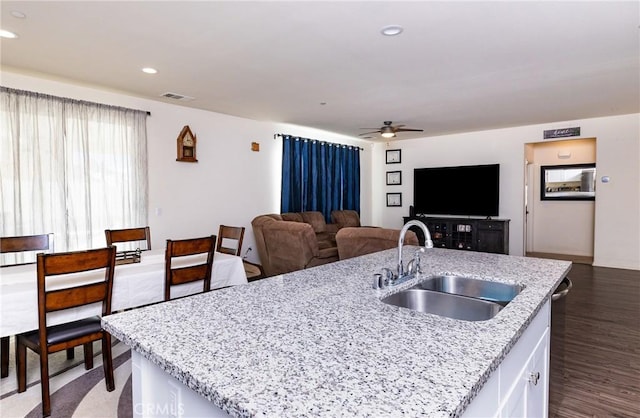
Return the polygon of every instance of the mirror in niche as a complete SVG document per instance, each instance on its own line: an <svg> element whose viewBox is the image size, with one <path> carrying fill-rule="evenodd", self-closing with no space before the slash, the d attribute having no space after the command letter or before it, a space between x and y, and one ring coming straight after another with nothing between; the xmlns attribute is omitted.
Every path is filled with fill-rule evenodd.
<svg viewBox="0 0 640 418"><path fill-rule="evenodd" d="M595 200L596 167L594 162L589 164L558 165L550 166L541 166L541 200Z"/></svg>

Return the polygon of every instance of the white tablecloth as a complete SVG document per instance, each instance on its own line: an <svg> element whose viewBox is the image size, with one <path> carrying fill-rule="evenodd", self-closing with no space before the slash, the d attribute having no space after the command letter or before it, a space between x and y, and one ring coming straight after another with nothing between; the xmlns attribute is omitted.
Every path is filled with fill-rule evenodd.
<svg viewBox="0 0 640 418"><path fill-rule="evenodd" d="M0 337L8 336L36 329L38 328L37 309L37 289L36 264L0 268ZM115 266L112 300L112 311L140 306L164 300L164 250L142 251L141 263L124 264ZM241 257L215 252L212 270L211 289L248 283L246 277ZM73 320L101 313L100 305L68 310L50 315L50 324ZM104 277L103 273L88 272L64 276L64 280L60 280L48 288L51 289L72 283L90 282L97 277ZM172 298L202 291L202 281L178 286L172 289Z"/></svg>

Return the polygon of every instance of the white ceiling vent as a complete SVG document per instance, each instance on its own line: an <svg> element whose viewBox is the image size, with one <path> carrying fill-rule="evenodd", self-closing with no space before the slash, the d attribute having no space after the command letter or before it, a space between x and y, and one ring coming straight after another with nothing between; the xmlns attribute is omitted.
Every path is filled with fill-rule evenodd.
<svg viewBox="0 0 640 418"><path fill-rule="evenodd" d="M187 96L175 93L170 92L166 92L161 95L161 97L169 98L174 100L183 101L189 101L194 100L194 97Z"/></svg>

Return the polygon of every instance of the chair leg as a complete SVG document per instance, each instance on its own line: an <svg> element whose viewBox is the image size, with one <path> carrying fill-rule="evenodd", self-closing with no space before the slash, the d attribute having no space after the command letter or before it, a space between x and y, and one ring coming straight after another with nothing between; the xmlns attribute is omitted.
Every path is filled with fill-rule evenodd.
<svg viewBox="0 0 640 418"><path fill-rule="evenodd" d="M93 344L94 343L90 342L89 343L85 343L83 346L84 350L84 356L85 370L89 370L93 368Z"/></svg>
<svg viewBox="0 0 640 418"><path fill-rule="evenodd" d="M43 417L51 416L50 388L49 383L48 358L47 347L40 347L40 365L41 383L42 401L42 405Z"/></svg>
<svg viewBox="0 0 640 418"><path fill-rule="evenodd" d="M26 363L27 359L26 354L26 345L20 343L20 336L15 336L16 342L15 341L16 348L16 371L17 377L18 393L26 392Z"/></svg>
<svg viewBox="0 0 640 418"><path fill-rule="evenodd" d="M0 337L0 353L1 357L0 362L1 362L0 369L1 367L0 376L2 378L7 377L9 372L9 357L10 341L10 337Z"/></svg>
<svg viewBox="0 0 640 418"><path fill-rule="evenodd" d="M115 388L113 369L112 353L111 340L111 336L108 332L104 331L104 335L102 339L103 364L105 379L106 387L109 392L114 390Z"/></svg>
<svg viewBox="0 0 640 418"><path fill-rule="evenodd" d="M67 356L67 360L71 360L74 359L75 353L75 348L70 348L66 350Z"/></svg>

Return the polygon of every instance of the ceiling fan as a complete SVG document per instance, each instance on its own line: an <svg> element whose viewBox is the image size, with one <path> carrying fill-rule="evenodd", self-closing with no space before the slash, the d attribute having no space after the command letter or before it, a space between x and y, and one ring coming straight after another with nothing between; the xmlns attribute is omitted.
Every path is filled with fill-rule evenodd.
<svg viewBox="0 0 640 418"><path fill-rule="evenodd" d="M359 134L359 136L364 136L369 135L375 133L380 133L383 138L391 138L395 137L397 132L408 132L406 131L422 132L423 129L404 128L405 125L392 125L392 121L384 121L382 127L376 130L370 132ZM377 129L375 128L360 128L363 129Z"/></svg>

